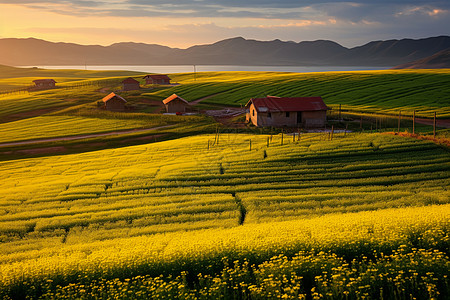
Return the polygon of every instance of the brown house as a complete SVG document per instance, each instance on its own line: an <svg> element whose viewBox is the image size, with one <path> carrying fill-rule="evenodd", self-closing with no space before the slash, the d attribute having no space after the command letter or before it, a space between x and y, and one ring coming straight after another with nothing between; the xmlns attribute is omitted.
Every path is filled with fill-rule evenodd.
<svg viewBox="0 0 450 300"><path fill-rule="evenodd" d="M258 127L266 127L270 126L277 127L301 127L305 128L318 127L324 127L326 123L326 113L329 108L326 106L321 97L278 97L268 96L264 98L253 98L245 105L248 110L246 118L247 122L251 122Z"/></svg>
<svg viewBox="0 0 450 300"><path fill-rule="evenodd" d="M174 94L164 100L163 101L164 104L168 113L179 113L186 112L187 108L189 107L189 103L184 99L180 97L175 94Z"/></svg>
<svg viewBox="0 0 450 300"><path fill-rule="evenodd" d="M146 83L147 85L152 84L165 85L169 85L171 79L166 75L156 74L158 75L147 75L142 78L146 80Z"/></svg>
<svg viewBox="0 0 450 300"><path fill-rule="evenodd" d="M54 88L56 83L57 82L53 79L37 79L39 80L34 80L33 83L34 83L36 88L41 89Z"/></svg>
<svg viewBox="0 0 450 300"><path fill-rule="evenodd" d="M130 77L122 81L123 87L123 91L139 90L140 89L140 85L139 81L136 80Z"/></svg>
<svg viewBox="0 0 450 300"><path fill-rule="evenodd" d="M104 102L104 107L106 110L113 111L121 111L125 110L125 104L127 101L122 97L112 92L101 100Z"/></svg>

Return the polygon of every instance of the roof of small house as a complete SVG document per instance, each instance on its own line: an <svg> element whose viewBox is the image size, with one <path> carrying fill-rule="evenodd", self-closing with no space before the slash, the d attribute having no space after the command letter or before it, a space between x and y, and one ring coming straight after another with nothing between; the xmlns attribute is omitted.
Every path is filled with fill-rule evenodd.
<svg viewBox="0 0 450 300"><path fill-rule="evenodd" d="M253 102L255 109L259 112L276 112L311 111L315 111L326 110L330 109L326 106L321 97L282 97L268 96L264 98L254 98L250 99L246 106L247 107Z"/></svg>
<svg viewBox="0 0 450 300"><path fill-rule="evenodd" d="M125 103L127 102L124 98L118 95L117 95L113 92L111 92L111 93L103 98L102 101L106 103L108 101L114 98L116 98L123 101Z"/></svg>
<svg viewBox="0 0 450 300"><path fill-rule="evenodd" d="M36 84L43 83L55 83L57 82L53 79L36 79L38 80L34 80L32 81Z"/></svg>
<svg viewBox="0 0 450 300"><path fill-rule="evenodd" d="M135 84L135 83L139 84L139 81L136 80L130 77L122 81L122 83L127 84Z"/></svg>
<svg viewBox="0 0 450 300"><path fill-rule="evenodd" d="M170 79L168 76L169 75L157 74L150 74L148 75L147 75L143 77L144 79L149 78L156 80L161 79L171 80Z"/></svg>
<svg viewBox="0 0 450 300"><path fill-rule="evenodd" d="M175 94L174 94L163 100L163 103L166 104L176 99L178 99L187 104L189 104L188 101L187 101L184 99Z"/></svg>

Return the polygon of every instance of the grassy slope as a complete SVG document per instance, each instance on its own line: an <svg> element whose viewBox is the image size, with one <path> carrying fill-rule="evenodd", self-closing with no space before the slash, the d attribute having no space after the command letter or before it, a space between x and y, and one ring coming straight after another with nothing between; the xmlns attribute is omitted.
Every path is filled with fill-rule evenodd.
<svg viewBox="0 0 450 300"><path fill-rule="evenodd" d="M258 72L222 72L218 73L210 72L197 74L197 80L193 81L193 74L177 74L172 77L183 85L157 93L163 97L176 93L190 101L213 95L203 102L216 104L237 106L246 104L250 98L267 95L282 96L322 96L327 105L335 105L342 104L342 109L347 109L372 112L381 112L397 114L399 109L409 114L415 109L418 115L430 117L434 111L438 111L438 115L446 118L450 117L448 93L450 93L450 70L396 70L374 71L307 73L300 74L292 73Z"/></svg>
<svg viewBox="0 0 450 300"><path fill-rule="evenodd" d="M123 93L131 104L138 103L140 109L148 107L141 99L160 100L174 92L190 100L208 97L203 103L226 105L241 105L246 103L250 97L261 96L268 94L283 96L306 96L321 95L329 106L339 103L343 103L343 108L373 112L384 112L396 114L401 106L403 115L410 114L412 109L417 109L417 116L429 116L437 109L439 117L450 117L448 109L450 105L448 98L449 74L448 70L408 70L390 71L348 72L310 73L303 74L264 72L218 72L199 73L195 82L191 74L173 74L172 78L182 85L169 88ZM118 71L49 70L2 67L5 71L0 83L7 86L20 86L34 79L44 77L54 77L61 87L74 84L92 83L92 85L70 89L62 88L51 90L0 96L1 111L0 118L7 121L28 117L27 112L46 113L41 109L51 109L76 106L82 104L91 104L101 99L105 94L97 91L103 86L94 84L99 80L114 81L116 86L109 86L109 90L120 88L117 84L123 77L116 76L137 75L141 73ZM23 131L31 124L36 124L39 119L26 122L2 126L11 132L7 136L21 136ZM76 110L63 113L66 115L79 117L80 113ZM125 127L135 127L134 123L130 122ZM54 135L59 136L61 130L57 130ZM90 112L89 117L97 117ZM45 131L45 122L41 131ZM150 111L155 109L149 106ZM48 136L52 135L49 131Z"/></svg>
<svg viewBox="0 0 450 300"><path fill-rule="evenodd" d="M104 86L110 89L117 87L124 78L131 76L141 77L142 73L126 71L96 71L74 70L51 70L23 68L17 68L0 66L0 91L11 90L31 86L34 79L51 78L56 79L58 88L49 90L20 93L6 94L0 94L0 104L2 108L0 111L0 118L7 118L8 116L36 110L69 107L85 103L91 103L102 99L106 95L97 91ZM67 86L81 85L78 87L67 88Z"/></svg>
<svg viewBox="0 0 450 300"><path fill-rule="evenodd" d="M390 223L379 221L382 214L361 216L362 220L350 225L351 216L337 215L331 219L314 219L286 226L273 221L296 220L335 213L366 211L398 207L449 203L449 153L432 143L393 136L370 134L338 136L332 142L324 141L324 136L309 134L303 136L300 145L284 140L285 145L281 146L281 136L274 136L268 149L267 136L223 134L215 146L207 150L208 139L212 143L214 136L199 136L152 144L73 155L1 162L0 219L2 261L3 285L21 284L17 272L39 285L48 275L52 278L73 272L75 259L87 278L132 276L146 274L180 272L185 268L198 273L209 265L217 266L219 257L228 256L232 259L248 258L258 263L278 253L290 253L315 247L334 250L338 244L344 253L363 253L373 247L393 249L408 241L408 234L398 228L422 228L448 225L448 214L435 219L418 211ZM209 231L189 234L182 231L212 228L237 227L242 218L243 208L246 212L244 227L235 231ZM310 237L291 235L299 228L321 228L321 224L329 224L314 235L312 247ZM362 231L380 227L369 246L359 248ZM174 231L173 235L146 237L139 236ZM255 232L262 232L268 240L262 244ZM267 227L251 227L257 223L268 223ZM403 215L402 210L391 213L397 216ZM274 227L273 233L268 234L266 228ZM103 275L95 271L102 265ZM381 241L391 240L390 247ZM357 223L369 226L361 229ZM348 238L344 243L340 234ZM181 241L199 241L192 244ZM243 249L241 242L248 240ZM248 150L252 138L252 151ZM40 258L45 256L45 264Z"/></svg>

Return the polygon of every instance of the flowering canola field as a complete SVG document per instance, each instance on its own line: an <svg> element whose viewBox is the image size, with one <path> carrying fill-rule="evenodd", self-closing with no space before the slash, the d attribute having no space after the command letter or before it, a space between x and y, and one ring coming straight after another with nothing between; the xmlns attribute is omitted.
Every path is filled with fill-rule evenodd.
<svg viewBox="0 0 450 300"><path fill-rule="evenodd" d="M218 136L204 135L157 143L70 155L7 161L0 162L0 295L7 299L71 299L126 298L231 299L312 299L398 299L445 299L449 293L450 172L450 158L446 150L430 142L378 134L342 134L329 141L319 134L304 134L295 143L291 137L238 134L223 134Z"/></svg>

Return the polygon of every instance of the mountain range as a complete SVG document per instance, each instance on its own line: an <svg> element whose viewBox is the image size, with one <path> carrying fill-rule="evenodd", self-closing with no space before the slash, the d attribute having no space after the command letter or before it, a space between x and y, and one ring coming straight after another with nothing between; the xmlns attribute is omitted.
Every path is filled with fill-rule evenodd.
<svg viewBox="0 0 450 300"><path fill-rule="evenodd" d="M296 42L275 40L271 41L260 41L246 39L239 37L223 40L212 44L198 45L185 49L172 48L160 45L128 42L116 43L109 46L89 45L82 45L71 43L56 43L32 38L22 39L10 38L0 39L0 64L18 66L49 65L194 65L247 65L300 66L375 66L392 67L431 56L441 51L450 49L450 36L439 36L430 38L375 41L357 47L347 48L333 41L325 40Z"/></svg>
<svg viewBox="0 0 450 300"><path fill-rule="evenodd" d="M421 59L404 64L394 67L394 69L433 69L446 68L450 68L450 48L439 52L431 56Z"/></svg>

